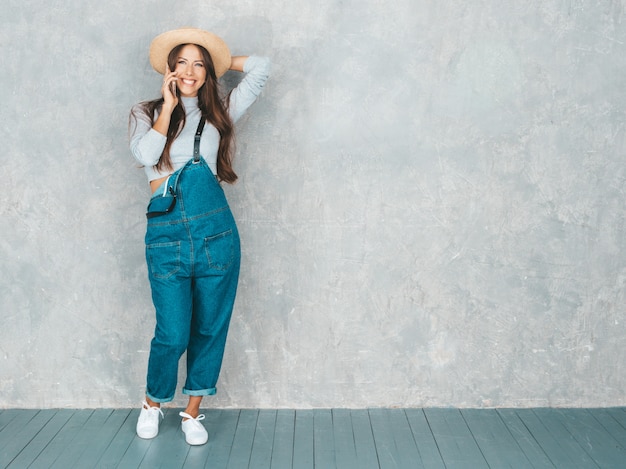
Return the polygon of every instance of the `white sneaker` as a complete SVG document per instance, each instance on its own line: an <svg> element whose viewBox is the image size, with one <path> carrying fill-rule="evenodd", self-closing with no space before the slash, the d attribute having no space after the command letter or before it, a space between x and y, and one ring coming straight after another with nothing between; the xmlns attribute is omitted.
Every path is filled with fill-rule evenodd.
<svg viewBox="0 0 626 469"><path fill-rule="evenodd" d="M144 400L142 407L136 426L136 432L139 437L145 439L152 439L158 435L159 425L159 413L163 418L163 413L159 407L150 407Z"/></svg>
<svg viewBox="0 0 626 469"><path fill-rule="evenodd" d="M200 421L205 419L205 414L201 414L196 418L194 418L190 415L184 412L180 412L179 415L189 420L183 420L181 426L186 438L186 442L190 445L204 445L208 440L208 433Z"/></svg>

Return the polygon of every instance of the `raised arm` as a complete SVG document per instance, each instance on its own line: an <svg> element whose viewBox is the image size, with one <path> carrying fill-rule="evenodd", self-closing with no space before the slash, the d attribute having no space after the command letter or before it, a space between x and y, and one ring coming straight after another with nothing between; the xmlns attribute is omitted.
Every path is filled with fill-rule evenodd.
<svg viewBox="0 0 626 469"><path fill-rule="evenodd" d="M233 122L236 122L254 102L261 92L270 74L270 61L268 57L250 56L237 56L232 57L230 70L244 72L246 75L232 92L230 96L229 113Z"/></svg>

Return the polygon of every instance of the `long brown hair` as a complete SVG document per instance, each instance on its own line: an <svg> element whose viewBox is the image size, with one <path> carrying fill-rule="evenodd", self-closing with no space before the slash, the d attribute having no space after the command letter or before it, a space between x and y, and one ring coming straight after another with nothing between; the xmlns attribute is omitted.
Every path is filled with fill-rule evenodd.
<svg viewBox="0 0 626 469"><path fill-rule="evenodd" d="M217 175L219 180L232 184L237 180L237 176L232 167L234 139L234 125L228 113L229 95L224 101L220 100L218 83L213 62L209 53L204 47L194 44L200 51L206 71L206 81L198 91L198 106L204 119L215 127L219 131L220 139L217 155ZM185 110L177 87L177 94L180 100L172 113L168 130L166 143L162 154L156 166L157 170L166 170L170 171L173 169L170 157L170 149L173 142L181 132L186 122ZM141 103L141 108L154 123L155 112L160 110L164 101L162 97L155 100ZM170 70L175 70L178 57L180 50L188 44L181 44L171 50L168 56L168 63Z"/></svg>

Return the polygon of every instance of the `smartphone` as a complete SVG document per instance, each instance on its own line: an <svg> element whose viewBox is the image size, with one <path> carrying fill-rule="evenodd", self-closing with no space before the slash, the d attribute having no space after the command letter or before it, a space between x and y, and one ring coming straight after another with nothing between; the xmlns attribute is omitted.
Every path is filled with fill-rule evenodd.
<svg viewBox="0 0 626 469"><path fill-rule="evenodd" d="M176 82L175 80L170 83L170 90L173 95L176 96ZM170 72L169 64L166 61L166 74L169 74Z"/></svg>

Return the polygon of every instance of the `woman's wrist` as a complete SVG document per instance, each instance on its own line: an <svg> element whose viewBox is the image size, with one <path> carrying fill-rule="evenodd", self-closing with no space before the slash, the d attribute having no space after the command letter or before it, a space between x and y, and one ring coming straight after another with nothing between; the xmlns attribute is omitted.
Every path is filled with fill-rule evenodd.
<svg viewBox="0 0 626 469"><path fill-rule="evenodd" d="M177 105L177 103L170 103L164 102L162 106L160 111L160 115L164 114L170 116L173 112L175 108Z"/></svg>
<svg viewBox="0 0 626 469"><path fill-rule="evenodd" d="M248 56L235 56L231 57L231 63L230 70L238 71L239 72L243 72L245 63L248 58Z"/></svg>
<svg viewBox="0 0 626 469"><path fill-rule="evenodd" d="M167 132L169 127L171 116L172 111L167 109L170 106L163 106L159 115L153 125L152 128L161 134L167 136Z"/></svg>

